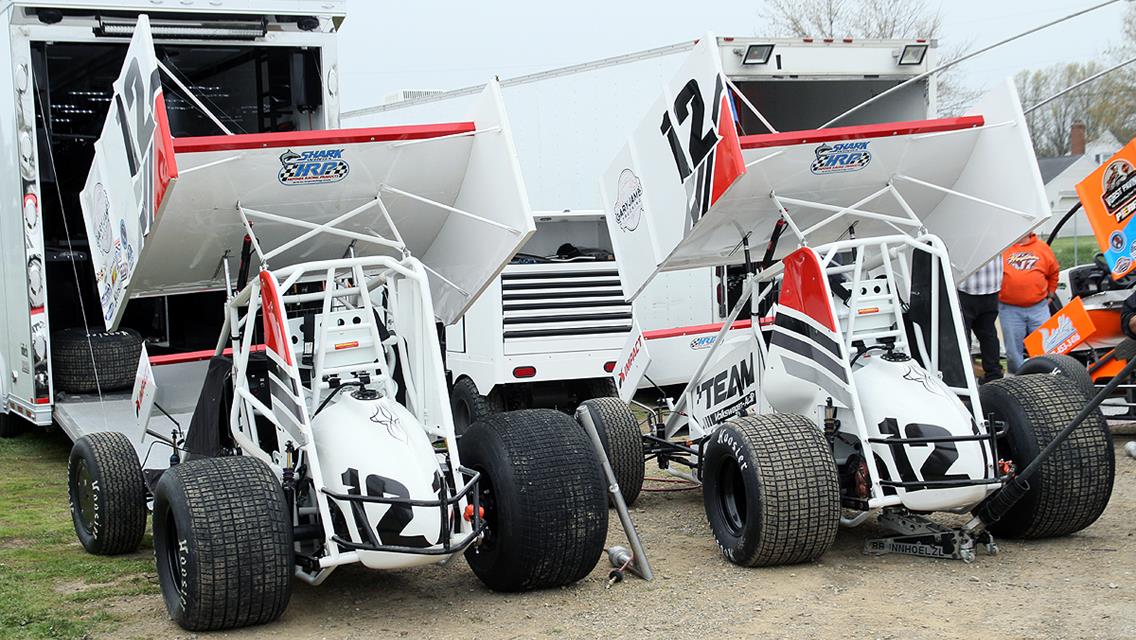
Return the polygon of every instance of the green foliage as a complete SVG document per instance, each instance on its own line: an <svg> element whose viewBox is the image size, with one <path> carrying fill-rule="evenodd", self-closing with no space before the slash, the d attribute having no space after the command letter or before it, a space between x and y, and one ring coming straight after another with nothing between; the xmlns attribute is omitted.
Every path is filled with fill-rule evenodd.
<svg viewBox="0 0 1136 640"><path fill-rule="evenodd" d="M112 629L117 617L106 606L115 599L158 592L148 535L138 553L116 557L100 557L87 554L76 539L69 514L66 481L66 468L70 445L66 437L58 433L48 434L30 427L27 433L13 439L0 439L0 494L3 498L3 507L0 511L0 638L80 638Z"/></svg>

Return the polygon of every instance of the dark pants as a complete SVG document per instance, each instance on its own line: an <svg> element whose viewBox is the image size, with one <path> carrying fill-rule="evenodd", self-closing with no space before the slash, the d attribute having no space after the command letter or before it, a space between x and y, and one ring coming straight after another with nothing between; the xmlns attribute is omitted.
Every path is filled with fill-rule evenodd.
<svg viewBox="0 0 1136 640"><path fill-rule="evenodd" d="M971 344L971 331L978 339L982 366L984 373L983 380L997 379L1003 377L1003 369L1001 364L999 339L995 327L998 316L999 306L998 294L973 295L960 291L958 292L968 346Z"/></svg>

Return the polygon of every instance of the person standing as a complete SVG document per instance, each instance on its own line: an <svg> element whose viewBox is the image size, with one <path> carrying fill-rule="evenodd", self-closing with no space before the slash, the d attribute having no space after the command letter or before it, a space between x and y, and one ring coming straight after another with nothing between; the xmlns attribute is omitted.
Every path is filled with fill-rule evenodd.
<svg viewBox="0 0 1136 640"><path fill-rule="evenodd" d="M958 285L958 293L968 347L971 343L971 332L977 337L983 374L981 383L1003 378L1003 368L1001 362L1001 347L996 327L999 311L999 293L1002 287L1003 273L1003 258L999 254L980 268Z"/></svg>
<svg viewBox="0 0 1136 640"><path fill-rule="evenodd" d="M1024 358L1024 338L1035 331L1050 317L1049 300L1055 296L1060 268L1056 258L1049 246L1038 238L1034 233L1029 233L1003 252L1003 282L999 297L999 312L1008 363L1009 373L1016 373Z"/></svg>

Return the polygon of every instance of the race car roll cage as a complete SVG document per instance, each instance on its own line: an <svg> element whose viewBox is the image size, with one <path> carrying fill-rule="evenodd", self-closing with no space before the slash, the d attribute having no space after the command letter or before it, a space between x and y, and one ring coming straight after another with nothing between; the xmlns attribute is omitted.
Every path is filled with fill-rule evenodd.
<svg viewBox="0 0 1136 640"><path fill-rule="evenodd" d="M247 235L237 282L242 285L253 251L260 260L260 274L228 297L223 327L214 354L223 355L227 341L232 347L234 400L229 415L230 435L243 452L280 469L298 544L306 540L327 540L334 544L320 544L311 556L296 552L297 576L313 585L321 583L335 566L359 562L358 551L440 556L459 553L479 540L488 528L480 503L479 472L461 466L452 421L444 411L432 421L423 385L415 385L411 369L429 374L425 354L439 349L431 308L427 271L462 290L411 255L381 197L386 191L520 234L517 229L382 183L375 199L321 224L236 206ZM314 454L311 420L342 387L376 384L394 399L398 383L392 375L396 359L408 364L417 360L417 366L400 368L408 406L432 440L445 442L438 454L450 471L435 500L336 493L325 487L318 457ZM262 302L264 283L270 283L282 306L321 302L324 319L339 307L359 309L373 345L384 355L368 365L326 366L323 345L327 343L330 322L322 323L314 342L310 388L306 388L296 374L299 363L275 362L292 374L291 394L286 383L272 386L292 408L292 425L254 395L247 375L250 355L258 351L253 328L258 314L270 312ZM429 547L419 548L381 543L363 507L366 503L417 508L437 508L440 512L440 541ZM289 265L273 271L267 266L270 259L322 233L350 240L345 258ZM387 291L382 309L390 319L398 317L400 303L408 301L419 324L407 339L405 330L384 338L378 328L379 316L370 293L381 286ZM266 251L255 234L255 218L303 229L299 236ZM386 238L369 227L370 235L342 229L335 226L377 206L394 239ZM366 541L347 540L335 532L329 499L347 505ZM257 417L267 420L277 429L277 442L287 444L268 452L249 434L255 431ZM354 247L362 241L402 254L400 260L389 256L354 257ZM298 508L297 483L312 483L314 507ZM397 284L401 278L411 283L414 294L410 301L400 300ZM297 285L322 281L323 291L288 293ZM319 530L297 524L300 515L319 515ZM446 389L442 372L434 370L436 389ZM227 283L230 279L229 254L221 259ZM487 129L457 135L472 135L491 132ZM269 348L269 359L278 357ZM309 395L306 409L303 393Z"/></svg>
<svg viewBox="0 0 1136 640"><path fill-rule="evenodd" d="M849 235L854 237L857 218L879 220L898 231L893 235L828 242L815 248L828 278L852 276L846 284L851 293L845 303L849 311L845 325L837 324L843 363L847 370L856 437L871 456L866 466L871 494L867 501L844 499L845 506L864 511L901 504L903 499L894 492L884 496L884 487L910 490L988 485L990 493L1003 485L1008 476L998 463L997 439L1001 433L997 424L983 415L973 368L962 366L965 386L948 386L949 390L965 400L979 434L963 436L878 438L869 436L850 366L862 355L874 349L905 352L932 373L942 375L940 342L932 339L928 345L915 325L916 345L909 344L904 317L906 307L896 285L901 278L909 287L913 281L910 265L901 252L924 252L930 256L930 336L939 336L942 295L948 300L956 347L965 364L969 356L954 286L940 287L941 274L951 275L950 258L941 239L931 234L890 180L885 187L846 207L768 193L780 212L763 261L756 265L752 259L748 233L741 237L736 249L743 252L746 274L741 294L676 403L667 398L663 399L669 414L662 424L655 408L646 407L654 432L643 435L646 460L657 459L660 467L675 476L701 482L701 444L713 431L700 424L687 406L693 406L695 388L746 305L750 301L750 326L760 362L755 365L760 390L764 364L768 359L768 344L762 335L764 322L758 311L764 302L775 303L776 280L784 271L784 261L771 261L784 228L791 231L800 247L809 247L808 237L821 228L845 219ZM985 442L989 448L985 479L904 481L880 478L873 444L892 447L923 446L964 441ZM855 327L859 303L890 303L895 321L890 329L859 334ZM1028 214L1003 205L900 174L891 177L1029 218ZM882 268L889 286L886 296L863 296L860 285L871 280L864 277L868 271ZM829 216L802 230L786 205L832 212ZM862 209L865 204L890 193L905 215L899 216ZM760 391L757 395L759 413L769 412L768 402ZM669 468L670 461L689 467L694 474L679 473ZM840 264L837 256L851 250L855 256L852 264ZM826 427L839 428L832 408L826 413ZM691 438L676 441L685 427ZM855 520L841 519L844 524L859 524ZM746 165L758 164L769 155Z"/></svg>

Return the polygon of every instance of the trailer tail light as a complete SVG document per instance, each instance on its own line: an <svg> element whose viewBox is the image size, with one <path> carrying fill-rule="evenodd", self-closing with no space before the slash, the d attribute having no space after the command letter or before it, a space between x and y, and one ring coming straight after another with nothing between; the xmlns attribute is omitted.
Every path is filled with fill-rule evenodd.
<svg viewBox="0 0 1136 640"><path fill-rule="evenodd" d="M603 370L608 373L613 373L616 363L615 361L609 361L604 363Z"/></svg>
<svg viewBox="0 0 1136 640"><path fill-rule="evenodd" d="M811 43L815 41L814 40L812 37L805 37L804 39L803 37L803 42L807 43Z"/></svg>
<svg viewBox="0 0 1136 640"><path fill-rule="evenodd" d="M536 368L532 366L522 366L514 368L513 373L514 377L519 379L530 378L534 377L536 374Z"/></svg>

